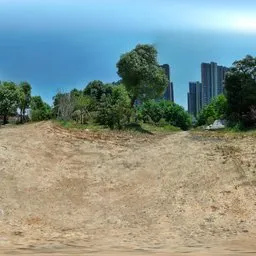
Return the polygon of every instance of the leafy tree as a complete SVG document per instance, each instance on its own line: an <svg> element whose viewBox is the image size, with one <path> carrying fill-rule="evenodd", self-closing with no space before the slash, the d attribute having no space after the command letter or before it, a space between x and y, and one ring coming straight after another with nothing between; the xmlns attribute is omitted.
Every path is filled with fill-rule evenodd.
<svg viewBox="0 0 256 256"><path fill-rule="evenodd" d="M91 98L90 111L97 111L98 106L101 99L104 96L110 95L112 93L112 89L113 85L111 84L105 84L101 81L97 80L93 80L95 81L90 82L83 91L85 96L87 96Z"/></svg>
<svg viewBox="0 0 256 256"><path fill-rule="evenodd" d="M151 100L144 103L139 107L138 112L139 119L144 120L142 121L150 123L152 122L157 125L159 125L159 123L167 123L174 126L179 127L184 130L188 130L191 126L191 122L192 122L190 115L184 110L184 108L172 102L163 100L158 102L153 100Z"/></svg>
<svg viewBox="0 0 256 256"><path fill-rule="evenodd" d="M25 117L26 111L29 108L31 100L31 85L27 82L21 82L18 88L19 99L18 106L20 110L20 122L23 123Z"/></svg>
<svg viewBox="0 0 256 256"><path fill-rule="evenodd" d="M117 64L118 71L118 75L122 78L124 84L131 98L131 105L133 106L136 99L144 100L147 99L155 99L161 96L168 85L168 79L163 69L159 65L157 58L157 51L154 46L145 44L146 45L137 45L135 49L121 56Z"/></svg>
<svg viewBox="0 0 256 256"><path fill-rule="evenodd" d="M248 54L244 59L234 62L232 67L227 75L225 79L225 88L227 99L227 106L228 104L227 112L227 116L229 121L235 123L240 122L247 126L256 122L250 119L251 111L256 105L256 59Z"/></svg>
<svg viewBox="0 0 256 256"><path fill-rule="evenodd" d="M15 114L17 109L19 98L17 87L15 83L11 82L3 82L1 83L0 84L0 114L3 115L3 123L6 124L8 123L8 115L10 115Z"/></svg>
<svg viewBox="0 0 256 256"><path fill-rule="evenodd" d="M42 100L40 96L33 96L31 99L31 117L32 121L38 121L47 120L51 118L52 114L52 110L50 106Z"/></svg>
<svg viewBox="0 0 256 256"><path fill-rule="evenodd" d="M79 94L81 95L77 96L74 98L75 102L75 113L73 113L73 116L76 120L77 121L79 120L81 124L83 124L87 121L88 121L90 115L89 111L92 100L91 99L89 96L84 96L83 94Z"/></svg>
<svg viewBox="0 0 256 256"><path fill-rule="evenodd" d="M120 129L125 126L129 122L131 114L131 104L130 99L128 93L123 85L117 85L119 86L114 86L112 89L112 94L104 94L101 99L99 107L97 121L102 125L106 125L110 127L111 129L116 128Z"/></svg>
<svg viewBox="0 0 256 256"><path fill-rule="evenodd" d="M172 125L180 128L183 130L187 130L191 127L192 123L192 120L190 115L185 111L183 107L175 103L167 101L163 101L164 104L166 105L164 115L165 120Z"/></svg>
<svg viewBox="0 0 256 256"><path fill-rule="evenodd" d="M110 94L111 92L111 86L105 86L103 82L98 80L94 80L87 85L84 90L84 95L89 96L93 99L97 101L101 101L100 100L103 94Z"/></svg>
<svg viewBox="0 0 256 256"><path fill-rule="evenodd" d="M75 97L73 98L80 97L82 94L83 96L83 91L79 90L75 88L74 89L70 91L71 97Z"/></svg>
<svg viewBox="0 0 256 256"><path fill-rule="evenodd" d="M200 112L198 116L198 125L203 125L207 124L208 125L212 124L215 120L219 119L223 119L226 118L227 110L227 98L222 94L213 99L210 104L206 105Z"/></svg>
<svg viewBox="0 0 256 256"><path fill-rule="evenodd" d="M164 108L161 107L159 103L154 100L150 100L145 102L144 102L142 106L137 109L139 109L138 114L139 119L143 120L144 122L156 124L164 117Z"/></svg>

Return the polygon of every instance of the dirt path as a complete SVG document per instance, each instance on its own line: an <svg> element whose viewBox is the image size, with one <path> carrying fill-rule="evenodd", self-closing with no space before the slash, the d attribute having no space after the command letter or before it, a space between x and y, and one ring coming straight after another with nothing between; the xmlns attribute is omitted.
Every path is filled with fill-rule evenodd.
<svg viewBox="0 0 256 256"><path fill-rule="evenodd" d="M3 254L8 253L18 254L34 253L38 255L44 255L49 252L59 255L69 254L112 255L186 255L216 255L241 255L247 251L256 256L256 176L255 139L251 138L230 139L198 136L185 132L178 133L162 137L121 135L116 136L93 134L87 131L83 132L71 133L58 128L49 122L0 129L0 250Z"/></svg>

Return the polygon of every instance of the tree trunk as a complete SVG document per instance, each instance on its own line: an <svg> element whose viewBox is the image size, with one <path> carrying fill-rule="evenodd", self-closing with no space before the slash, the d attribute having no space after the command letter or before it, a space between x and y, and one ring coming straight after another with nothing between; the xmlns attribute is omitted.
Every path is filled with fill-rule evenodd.
<svg viewBox="0 0 256 256"><path fill-rule="evenodd" d="M23 121L23 115L21 111L20 118L20 122L22 125Z"/></svg>
<svg viewBox="0 0 256 256"><path fill-rule="evenodd" d="M132 97L131 100L131 106L133 109L136 99L136 97Z"/></svg>
<svg viewBox="0 0 256 256"><path fill-rule="evenodd" d="M23 109L22 116L22 122L27 122L26 116L25 115L26 109Z"/></svg>
<svg viewBox="0 0 256 256"><path fill-rule="evenodd" d="M3 121L3 123L4 125L8 123L8 119L6 114L4 114L3 118L4 116Z"/></svg>

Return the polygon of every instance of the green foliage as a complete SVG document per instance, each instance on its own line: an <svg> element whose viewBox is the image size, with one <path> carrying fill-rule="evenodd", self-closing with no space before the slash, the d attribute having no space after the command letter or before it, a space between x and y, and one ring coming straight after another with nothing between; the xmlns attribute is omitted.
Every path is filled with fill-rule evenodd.
<svg viewBox="0 0 256 256"><path fill-rule="evenodd" d="M190 115L180 106L172 102L163 100L159 102L151 100L144 103L139 107L138 112L138 118L143 121L147 123L151 123L152 122L156 125L163 126L167 124L178 127L184 130L190 129L192 122Z"/></svg>
<svg viewBox="0 0 256 256"><path fill-rule="evenodd" d="M160 106L159 102L153 101L155 100L152 100L144 102L141 107L139 107L138 111L138 115L139 119L143 120L143 122L148 123L152 123L156 124L157 123L163 118L164 114L164 109Z"/></svg>
<svg viewBox="0 0 256 256"><path fill-rule="evenodd" d="M76 95L73 99L75 103L75 108L74 106L75 111L73 114L74 119L82 124L84 124L89 121L90 115L90 113L89 112L92 101L92 99L88 96L86 96L82 94L78 95Z"/></svg>
<svg viewBox="0 0 256 256"><path fill-rule="evenodd" d="M105 85L102 81L96 80L95 80L91 82L85 87L84 91L84 95L91 97L93 100L100 101L102 96L105 95L111 94L112 88L110 85Z"/></svg>
<svg viewBox="0 0 256 256"><path fill-rule="evenodd" d="M225 79L225 90L226 92L228 105L227 110L227 117L230 122L235 124L241 122L246 126L254 125L256 122L255 118L251 118L251 111L256 105L256 59L248 55L244 59L234 62L232 67L227 75Z"/></svg>
<svg viewBox="0 0 256 256"><path fill-rule="evenodd" d="M83 92L85 96L90 97L91 100L90 105L90 111L97 111L98 106L102 98L103 97L104 97L111 94L113 86L108 84L104 84L103 82L98 80L93 80L95 81L90 82L85 88Z"/></svg>
<svg viewBox="0 0 256 256"><path fill-rule="evenodd" d="M40 96L33 96L31 99L31 120L34 121L39 121L51 119L52 115L52 110L50 106L42 100Z"/></svg>
<svg viewBox="0 0 256 256"><path fill-rule="evenodd" d="M29 108L31 100L31 85L27 82L21 82L19 86L18 87L18 107L20 110L20 121L22 124L25 118L26 110Z"/></svg>
<svg viewBox="0 0 256 256"><path fill-rule="evenodd" d="M222 94L213 99L210 104L205 106L200 112L198 116L198 124L199 126L204 125L208 125L213 124L214 121L218 119L222 119L226 118L227 108L227 101L226 97Z"/></svg>
<svg viewBox="0 0 256 256"><path fill-rule="evenodd" d="M118 71L118 75L122 78L124 84L132 100L132 107L136 99L155 99L161 96L168 85L168 79L165 74L164 70L159 66L157 59L157 51L154 46L150 45L137 45L135 49L121 56L117 64Z"/></svg>
<svg viewBox="0 0 256 256"><path fill-rule="evenodd" d="M101 125L105 125L111 128L111 129L116 128L120 129L124 127L129 121L131 114L131 104L130 99L128 93L123 85L119 85L114 87L113 86L112 93L107 95L102 95L98 110L97 122L101 124Z"/></svg>
<svg viewBox="0 0 256 256"><path fill-rule="evenodd" d="M16 114L17 107L19 102L19 92L18 92L16 84L12 82L3 82L1 83L0 84L0 115L3 115L4 119L4 124L6 124L8 120L8 115L11 115Z"/></svg>

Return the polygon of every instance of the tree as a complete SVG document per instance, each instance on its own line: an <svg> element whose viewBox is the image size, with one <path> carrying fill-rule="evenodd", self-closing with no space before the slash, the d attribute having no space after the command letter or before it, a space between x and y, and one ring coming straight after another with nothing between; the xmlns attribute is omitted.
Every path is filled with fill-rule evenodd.
<svg viewBox="0 0 256 256"><path fill-rule="evenodd" d="M81 96L83 93L84 92L75 88L70 91L71 97L76 97L74 98Z"/></svg>
<svg viewBox="0 0 256 256"><path fill-rule="evenodd" d="M111 86L104 85L104 83L103 82L98 80L94 80L87 85L84 90L84 95L89 96L93 99L97 101L101 101L100 100L103 94L110 94L111 92Z"/></svg>
<svg viewBox="0 0 256 256"><path fill-rule="evenodd" d="M164 100L158 102L153 100L149 101L145 102L140 106L138 111L139 113L139 118L145 122L149 122L150 123L152 122L157 125L162 121L164 121L168 124L178 127L184 130L190 129L192 121L190 116L184 109L184 108L172 102Z"/></svg>
<svg viewBox="0 0 256 256"><path fill-rule="evenodd" d="M72 93L63 93L60 92L53 98L54 102L53 111L53 115L57 118L61 120L67 121L72 119L72 115L75 109L75 97L70 94Z"/></svg>
<svg viewBox="0 0 256 256"><path fill-rule="evenodd" d="M74 116L77 122L79 120L81 124L83 124L87 121L88 121L90 115L89 111L92 99L88 96L85 96L82 94L74 98L75 102L75 113L73 113L73 118Z"/></svg>
<svg viewBox="0 0 256 256"><path fill-rule="evenodd" d="M15 114L17 109L18 103L19 100L17 87L15 83L11 82L3 82L1 83L0 84L0 114L3 115L3 124L7 124L8 122L8 115Z"/></svg>
<svg viewBox="0 0 256 256"><path fill-rule="evenodd" d="M124 127L129 122L131 115L131 105L130 98L128 94L128 93L123 85L117 85L119 86L114 86L112 89L112 94L103 95L100 102L98 112L97 121L102 125L106 125L110 127L111 129L116 128L120 129Z"/></svg>
<svg viewBox="0 0 256 256"><path fill-rule="evenodd" d="M50 106L46 103L44 102L40 96L33 96L31 99L31 117L32 121L38 121L47 120L51 118L52 114L52 110Z"/></svg>
<svg viewBox="0 0 256 256"><path fill-rule="evenodd" d="M84 91L84 95L91 98L90 111L97 111L98 107L102 97L104 96L104 97L111 94L112 92L113 85L111 84L105 84L101 81L97 80L95 80L91 82L85 87Z"/></svg>
<svg viewBox="0 0 256 256"><path fill-rule="evenodd" d="M121 56L117 64L118 74L121 78L131 98L131 105L134 106L135 100L138 99L144 100L147 99L155 99L161 96L168 85L168 79L163 69L159 65L157 59L157 51L154 46L145 44L146 45L137 45L135 49Z"/></svg>
<svg viewBox="0 0 256 256"><path fill-rule="evenodd" d="M208 125L212 124L215 120L220 119L225 119L227 115L227 98L222 94L212 99L212 100L209 105L204 106L204 107L200 112L198 116L198 123L196 124L200 125L198 126L207 124Z"/></svg>
<svg viewBox="0 0 256 256"><path fill-rule="evenodd" d="M18 88L19 99L18 106L20 110L20 122L23 123L25 117L26 111L29 108L31 100L31 85L27 82L21 82Z"/></svg>
<svg viewBox="0 0 256 256"><path fill-rule="evenodd" d="M250 119L251 111L256 105L256 59L248 54L244 59L234 62L232 67L226 76L225 81L225 88L227 99L227 116L229 121L233 123L237 123L241 122L242 124L247 126L256 123Z"/></svg>

